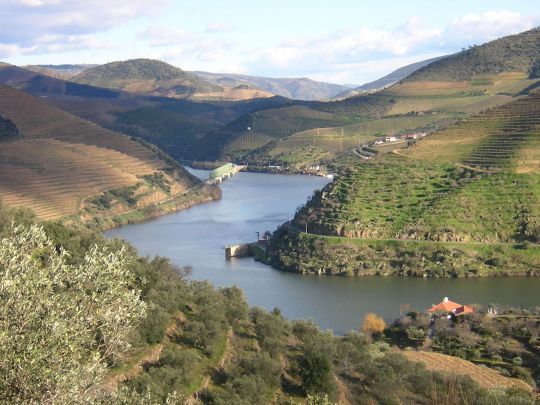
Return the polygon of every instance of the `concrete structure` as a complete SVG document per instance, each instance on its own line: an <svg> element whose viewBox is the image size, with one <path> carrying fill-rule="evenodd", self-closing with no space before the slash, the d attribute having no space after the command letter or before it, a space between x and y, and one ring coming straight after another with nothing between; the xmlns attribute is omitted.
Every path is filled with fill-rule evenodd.
<svg viewBox="0 0 540 405"><path fill-rule="evenodd" d="M239 244L235 245L225 246L225 254L227 259L229 259L233 257L247 257L251 255L251 253L250 244Z"/></svg>
<svg viewBox="0 0 540 405"><path fill-rule="evenodd" d="M246 166L235 165L231 163L226 164L221 166L213 170L209 173L209 177L208 182L212 184L219 183L226 179L230 177L234 174L242 170Z"/></svg>

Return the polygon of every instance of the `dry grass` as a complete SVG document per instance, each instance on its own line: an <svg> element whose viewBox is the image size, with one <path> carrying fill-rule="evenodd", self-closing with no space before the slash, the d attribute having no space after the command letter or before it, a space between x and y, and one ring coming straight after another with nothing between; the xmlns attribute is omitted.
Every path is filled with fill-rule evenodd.
<svg viewBox="0 0 540 405"><path fill-rule="evenodd" d="M196 93L191 96L192 99L197 100L245 100L259 98L265 98L274 97L275 95L271 93L267 92L263 90L250 88L232 88L226 87L220 92Z"/></svg>
<svg viewBox="0 0 540 405"><path fill-rule="evenodd" d="M166 162L157 158L153 152L125 136L105 129L60 110L41 100L19 91L0 85L0 115L11 119L22 132L24 139L1 144L0 153L0 197L7 205L27 207L35 211L40 219L51 220L78 213L85 198L98 194L105 190L128 186L141 182L140 176L151 174L166 166ZM171 182L173 193L180 193L192 185L190 179L181 179L175 181L168 177Z"/></svg>
<svg viewBox="0 0 540 405"><path fill-rule="evenodd" d="M69 215L77 212L82 199L88 196L97 194L101 191L135 184L141 181L137 176L154 173L158 168L154 161L142 161L134 157L117 151L81 144L74 144L48 139L35 139L37 140L20 141L3 144L0 150L0 193L4 202L12 206L23 206L33 209L41 219L54 219Z"/></svg>
<svg viewBox="0 0 540 405"><path fill-rule="evenodd" d="M443 354L431 352L413 351L403 351L402 354L409 360L416 362L420 362L425 364L428 370L449 373L459 375L468 376L473 380L486 389L505 387L517 387L532 392L532 388L524 382L518 379L510 378L503 376L494 370L483 366L476 365L472 362L455 357Z"/></svg>
<svg viewBox="0 0 540 405"><path fill-rule="evenodd" d="M430 161L443 162L463 162L471 166L482 167L497 167L520 173L540 173L540 167L538 163L540 159L540 95L534 94L490 110L483 114L467 119L460 123L449 127L430 136L418 142L416 146L404 152L412 157Z"/></svg>

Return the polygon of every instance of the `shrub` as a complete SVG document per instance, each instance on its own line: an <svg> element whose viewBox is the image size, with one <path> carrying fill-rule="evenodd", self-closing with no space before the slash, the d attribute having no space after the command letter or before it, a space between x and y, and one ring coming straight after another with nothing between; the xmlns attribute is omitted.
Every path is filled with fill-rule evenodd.
<svg viewBox="0 0 540 405"><path fill-rule="evenodd" d="M361 331L366 334L373 336L377 336L381 335L386 327L385 321L380 317L373 313L368 313L365 317L361 329Z"/></svg>
<svg viewBox="0 0 540 405"><path fill-rule="evenodd" d="M30 227L19 226L11 229L10 235L0 241L0 293L2 300L0 311L0 389L3 401L10 403L76 403L85 401L91 388L96 386L102 380L107 365L115 361L118 355L128 348L127 337L136 324L146 315L146 304L140 300L140 292L134 275L129 269L127 257L124 251L113 253L103 248L94 247L87 252L82 263L75 266L67 264L68 254L56 246L43 229L34 225Z"/></svg>

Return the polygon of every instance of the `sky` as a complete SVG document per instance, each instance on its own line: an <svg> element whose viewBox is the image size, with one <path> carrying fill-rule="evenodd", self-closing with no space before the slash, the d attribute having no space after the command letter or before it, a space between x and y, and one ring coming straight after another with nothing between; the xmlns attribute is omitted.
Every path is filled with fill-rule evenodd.
<svg viewBox="0 0 540 405"><path fill-rule="evenodd" d="M159 59L184 69L275 77L306 77L316 80L345 84L362 84L380 77L402 66L418 61L459 51L463 48L540 26L540 0L412 0L406 1L320 0L226 0L0 0L0 60L17 65L36 64L98 64L135 58Z"/></svg>

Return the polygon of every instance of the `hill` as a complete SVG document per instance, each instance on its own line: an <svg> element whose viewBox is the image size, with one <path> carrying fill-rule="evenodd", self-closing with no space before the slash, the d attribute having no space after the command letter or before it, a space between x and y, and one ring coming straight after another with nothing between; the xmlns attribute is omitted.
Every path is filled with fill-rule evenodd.
<svg viewBox="0 0 540 405"><path fill-rule="evenodd" d="M503 387L517 387L527 391L531 391L531 387L521 380L503 376L496 371L460 358L443 354L431 352L413 351L403 351L402 353L408 360L425 364L427 369L431 371L445 372L453 374L467 376L486 389L495 389Z"/></svg>
<svg viewBox="0 0 540 405"><path fill-rule="evenodd" d="M243 162L258 165L284 165L293 164L296 170L304 170L309 167L328 163L341 156L348 162L360 160L354 149L372 144L379 138L416 132L431 133L446 126L456 120L462 120L488 110L502 106L533 92L540 84L534 69L539 50L538 29L500 39L435 61L417 70L408 77L389 87L378 91L333 102L307 104L308 108L335 114L340 117L327 127L318 127L310 132L308 127L302 127L279 140L268 141L257 148L248 151L238 152L235 156ZM374 151L360 152L360 159L371 156L384 148L391 151L392 145L382 145ZM363 131L363 123L368 123L374 128L380 128L376 133ZM347 125L338 125L339 120L346 121ZM240 143L236 142L231 146L237 148ZM410 125L414 122L419 124L415 127ZM431 115L430 120L426 119L425 115ZM407 142L402 142L400 146L406 146ZM374 123L378 120L382 120L379 125ZM456 75L457 69L462 72ZM283 113L276 111L276 115Z"/></svg>
<svg viewBox="0 0 540 405"><path fill-rule="evenodd" d="M217 92L221 90L219 86L209 83L181 69L161 61L148 59L133 59L133 60L114 62L88 69L70 79L78 83L91 85L99 87L117 89L134 93L168 97L187 97L199 93Z"/></svg>
<svg viewBox="0 0 540 405"><path fill-rule="evenodd" d="M400 68L376 80L345 91L336 95L335 98L343 98L355 96L361 93L383 89L389 87L410 75L417 70L434 62L446 57L446 55L417 62Z"/></svg>
<svg viewBox="0 0 540 405"><path fill-rule="evenodd" d="M9 142L3 142L0 151L0 188L3 202L10 206L21 206L30 208L42 219L58 219L70 216L74 219L92 220L96 217L111 218L118 214L151 206L159 202L181 196L188 191L200 188L200 182L159 151L150 149L132 140L128 137L102 128L59 109L40 99L35 98L23 92L4 86L0 86L0 114L6 127L19 134L18 138Z"/></svg>
<svg viewBox="0 0 540 405"><path fill-rule="evenodd" d="M350 90L350 88L340 85L316 81L306 78L273 78L253 76L237 74L225 74L196 71L192 73L205 80L220 85L228 87L234 87L242 85L246 85L264 90L264 91L287 98L299 100L321 100L330 99L334 97L339 93Z"/></svg>
<svg viewBox="0 0 540 405"><path fill-rule="evenodd" d="M280 97L270 97L233 101L215 100L211 101L171 98L134 94L119 90L103 88L71 82L42 74L15 66L0 66L0 83L22 90L37 97L45 99L50 103L66 111L104 127L132 136L139 137L162 148L169 154L178 159L192 159L199 156L206 161L216 154L205 153L206 145L197 146L198 140L210 133L213 139L219 129L243 115L258 110L292 105L293 101Z"/></svg>
<svg viewBox="0 0 540 405"><path fill-rule="evenodd" d="M479 46L474 46L469 49L430 64L418 70L408 77L405 81L467 81L479 74L509 72L520 72L536 76L538 72L535 70L540 60L540 27L519 34L505 37Z"/></svg>
<svg viewBox="0 0 540 405"><path fill-rule="evenodd" d="M28 65L24 66L25 69L44 74L48 76L56 77L62 79L68 80L74 76L81 73L90 68L98 66L94 64L62 64L60 65Z"/></svg>
<svg viewBox="0 0 540 405"><path fill-rule="evenodd" d="M532 41L534 30L487 44L428 65L429 81L421 69L400 83L377 93L381 99L390 98L394 101L384 117L340 128L310 131L291 135L277 143L267 154L276 153L281 142L290 155L294 140L301 142L304 135L311 144L334 138L334 143L362 135L359 141L368 143L353 149L353 153L328 159L327 164L339 174L334 182L315 194L309 203L299 210L293 221L276 232L270 250L270 260L275 266L292 271L310 273L359 275L368 274L391 274L430 277L464 277L498 275L540 275L540 104L539 79L530 77L527 71L539 48ZM446 76L454 58L485 53L487 62L474 65L485 66L494 61L494 54L510 43L515 45L515 53L504 53L510 71L494 73L477 73L466 79ZM388 141L378 145L368 139L376 131L387 136L402 129L407 133L417 132L423 124L423 137L398 142ZM529 52L523 49L528 44Z"/></svg>
<svg viewBox="0 0 540 405"><path fill-rule="evenodd" d="M377 157L362 164L348 165L333 183L314 195L313 199L298 212L291 225L277 232L272 257L276 266L307 272L321 271L331 274L390 274L436 276L469 276L505 274L540 274L540 123L539 118L540 94L533 94L450 126L420 140L403 150ZM314 246L318 246L316 255L307 258ZM291 253L298 261L290 262Z"/></svg>
<svg viewBox="0 0 540 405"><path fill-rule="evenodd" d="M70 79L75 82L99 87L116 89L137 94L145 94L154 96L178 98L188 98L204 100L239 100L272 97L272 94L259 89L239 84L232 86L221 86L200 78L193 74L161 61L148 59L134 59L126 61L114 62L94 67L83 71Z"/></svg>

